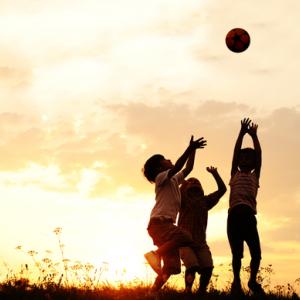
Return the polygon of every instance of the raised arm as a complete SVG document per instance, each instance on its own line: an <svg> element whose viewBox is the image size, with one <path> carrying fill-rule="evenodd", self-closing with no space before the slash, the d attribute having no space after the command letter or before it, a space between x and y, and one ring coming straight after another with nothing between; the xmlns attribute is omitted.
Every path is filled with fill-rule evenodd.
<svg viewBox="0 0 300 300"><path fill-rule="evenodd" d="M184 171L185 173L188 172L187 174L189 174L193 168L194 162L195 153L196 149L200 148L204 148L206 145L206 140L202 137L194 141L192 135L191 138L189 145L184 152L179 158L176 162L174 166L168 173L168 177L170 178L173 176L182 169L186 162L189 161L188 166L189 164L190 171Z"/></svg>
<svg viewBox="0 0 300 300"><path fill-rule="evenodd" d="M196 150L193 150L190 154L187 161L186 166L182 171L184 175L184 178L191 172L194 166L194 165Z"/></svg>
<svg viewBox="0 0 300 300"><path fill-rule="evenodd" d="M249 135L252 137L254 148L256 155L256 160L255 171L257 178L258 180L260 176L262 157L262 153L261 148L257 135L257 131L258 125L253 123L252 123L248 130Z"/></svg>
<svg viewBox="0 0 300 300"><path fill-rule="evenodd" d="M216 168L212 166L206 168L208 172L212 174L217 184L218 189L214 193L210 194L208 198L209 203L207 203L208 208L210 209L216 205L219 201L220 199L225 193L227 189L225 184L221 177L220 176Z"/></svg>
<svg viewBox="0 0 300 300"><path fill-rule="evenodd" d="M235 174L237 172L238 168L238 155L242 145L244 135L248 132L248 127L251 122L252 121L248 118L244 118L241 122L241 128L235 145L233 155L231 172L231 176Z"/></svg>

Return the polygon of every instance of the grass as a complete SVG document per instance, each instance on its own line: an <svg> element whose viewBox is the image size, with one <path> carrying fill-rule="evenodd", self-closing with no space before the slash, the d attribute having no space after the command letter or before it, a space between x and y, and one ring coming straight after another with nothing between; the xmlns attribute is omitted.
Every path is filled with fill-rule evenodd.
<svg viewBox="0 0 300 300"><path fill-rule="evenodd" d="M78 261L73 262L65 258L64 250L64 246L61 240L62 228L57 228L53 231L57 237L60 257L58 261L48 257L40 258L38 258L38 254L35 250L26 251L20 246L16 247L17 250L26 253L31 259L31 265L26 264L21 266L19 272L13 271L8 265L4 263L6 270L6 277L0 281L0 299L12 299L33 300L37 299L56 300L62 299L67 300L136 300L144 299L147 300L158 299L165 300L174 299L186 300L193 299L216 300L239 299L229 294L231 279L222 284L222 289L219 288L219 274L213 274L208 293L204 296L193 294L187 295L183 291L178 289L178 282L169 282L160 292L155 295L150 292L151 284L142 281L138 279L128 283L120 282L113 284L103 280L102 276L108 268L108 263L103 263L101 267L97 268L88 263L82 263ZM271 288L271 277L273 273L272 265L260 268L258 278L267 294L263 296L245 294L241 299L300 300L298 294L300 283L300 278L296 279L293 284L279 285ZM249 276L250 269L247 267L242 269L242 281L245 282ZM223 267L228 269L228 265Z"/></svg>
<svg viewBox="0 0 300 300"><path fill-rule="evenodd" d="M166 288L155 295L150 293L150 290L148 286L122 286L116 287L104 286L91 289L92 288L66 287L58 287L52 286L44 287L36 285L30 285L18 282L7 282L0 285L0 299L14 299L33 300L37 299L58 300L62 299L73 300L118 300L138 300L142 299L149 300L159 299L164 300L168 300L172 299L177 300L201 299L206 300L221 300L238 299L232 296L227 292L223 291L210 291L207 295L199 297L197 294L187 295L180 291ZM282 295L270 292L264 296L246 295L239 299L258 299L281 300L299 300L299 298L296 294Z"/></svg>

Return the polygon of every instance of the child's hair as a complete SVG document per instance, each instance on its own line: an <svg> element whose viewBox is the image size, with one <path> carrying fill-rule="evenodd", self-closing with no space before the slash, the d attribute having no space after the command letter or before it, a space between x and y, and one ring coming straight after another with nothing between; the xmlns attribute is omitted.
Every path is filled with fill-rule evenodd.
<svg viewBox="0 0 300 300"><path fill-rule="evenodd" d="M143 169L143 173L149 182L153 183L155 180L155 178L158 174L159 173L161 160L164 159L164 156L160 154L156 154L152 156L145 162Z"/></svg>
<svg viewBox="0 0 300 300"><path fill-rule="evenodd" d="M245 155L252 158L253 160L253 164L255 164L256 160L256 153L254 149L252 148L248 148L250 147L246 148L240 149L239 154L239 158L241 155Z"/></svg>
<svg viewBox="0 0 300 300"><path fill-rule="evenodd" d="M198 192L199 192L204 195L204 192L202 186L200 182L197 178L193 177L190 177L181 184L180 189L182 195L186 193L188 189L187 188L190 182L194 182L195 184L195 180L198 184L199 182L199 186L197 186L197 188Z"/></svg>

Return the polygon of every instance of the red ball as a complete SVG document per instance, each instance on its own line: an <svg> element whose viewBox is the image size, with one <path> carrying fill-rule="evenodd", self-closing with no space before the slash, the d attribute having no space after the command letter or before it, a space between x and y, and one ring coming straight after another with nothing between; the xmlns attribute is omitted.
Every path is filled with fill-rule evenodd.
<svg viewBox="0 0 300 300"><path fill-rule="evenodd" d="M244 51L249 47L250 43L250 37L247 31L241 28L235 28L233 29L232 29L227 33L225 41L227 46L229 49L230 50L236 53L239 53Z"/></svg>

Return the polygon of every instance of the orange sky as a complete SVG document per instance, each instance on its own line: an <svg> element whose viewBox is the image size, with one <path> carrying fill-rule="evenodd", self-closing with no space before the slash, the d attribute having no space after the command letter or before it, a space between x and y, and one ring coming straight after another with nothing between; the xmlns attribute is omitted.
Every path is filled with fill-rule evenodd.
<svg viewBox="0 0 300 300"><path fill-rule="evenodd" d="M206 137L208 147L198 152L193 175L199 177L207 194L216 188L210 175L204 169L209 165L216 166L224 180L228 184L233 146L243 117L249 117L259 124L258 132L263 152L263 162L258 200L258 217L263 253L262 265L273 264L276 273L273 278L279 282L291 282L300 276L299 196L300 142L297 130L300 120L299 109L300 89L298 84L300 61L298 50L300 45L298 12L300 5L297 0L236 2L230 1L159 0L151 1L132 0L120 1L72 1L64 0L40 4L35 1L20 1L13 5L8 1L0 2L0 161L1 227L0 258L13 266L29 259L26 255L15 251L15 246L22 245L24 249L38 251L41 256L48 248L58 253L57 242L52 232L55 227L62 227L66 256L100 265L105 260L116 268L124 266L133 277L144 272L143 253L152 248L152 242L145 229L154 198L153 188L142 176L141 169L145 160L153 153L161 153L174 161L186 147L191 134ZM209 215L208 240L216 263L230 262L230 252L226 235L226 219L229 191ZM247 51L240 54L231 53L224 44L225 35L232 27L243 27L251 34L251 44Z"/></svg>

